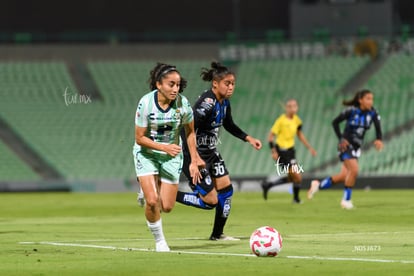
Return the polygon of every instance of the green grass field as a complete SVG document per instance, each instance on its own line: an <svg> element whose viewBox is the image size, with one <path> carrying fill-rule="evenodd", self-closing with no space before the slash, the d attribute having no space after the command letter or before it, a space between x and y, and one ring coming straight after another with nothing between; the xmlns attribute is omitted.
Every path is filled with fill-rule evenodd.
<svg viewBox="0 0 414 276"><path fill-rule="evenodd" d="M143 209L137 205L135 193L94 194L60 193L0 194L0 237L1 241L0 266L0 275L289 275L414 275L414 190L389 190L353 191L353 201L357 208L350 211L343 210L338 206L343 191L331 190L318 193L312 201L306 201L301 205L292 205L289 193L270 193L268 201L264 201L260 193L234 193L233 207L225 230L227 234L240 237L240 241L215 242L207 240L211 230L214 213L177 204L172 213L162 215L165 235L172 251L168 253L153 252L154 241L146 226ZM283 250L278 257L261 258L253 256L249 249L249 237L254 228L268 224L279 230L283 237Z"/></svg>

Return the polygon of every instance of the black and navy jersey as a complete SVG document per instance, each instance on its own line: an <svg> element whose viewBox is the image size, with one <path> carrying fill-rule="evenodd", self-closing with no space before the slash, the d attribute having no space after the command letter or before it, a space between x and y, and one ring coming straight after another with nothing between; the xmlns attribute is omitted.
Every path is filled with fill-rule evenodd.
<svg viewBox="0 0 414 276"><path fill-rule="evenodd" d="M339 139L345 138L354 148L360 148L363 142L364 136L367 130L371 127L373 122L375 127L376 133L376 138L380 140L382 139L382 134L380 122L380 116L377 111L373 108L370 110L364 111L357 107L353 106L342 111L332 122L333 127L336 134ZM346 124L343 133L341 133L339 125L342 121L346 121Z"/></svg>
<svg viewBox="0 0 414 276"><path fill-rule="evenodd" d="M195 103L193 107L194 117L194 125L196 133L196 141L199 149L215 149L219 142L219 132L221 125L230 133L241 140L245 141L247 134L238 127L234 122L231 113L230 101L227 98L220 103L216 98L215 94L214 94L211 89L204 92Z"/></svg>

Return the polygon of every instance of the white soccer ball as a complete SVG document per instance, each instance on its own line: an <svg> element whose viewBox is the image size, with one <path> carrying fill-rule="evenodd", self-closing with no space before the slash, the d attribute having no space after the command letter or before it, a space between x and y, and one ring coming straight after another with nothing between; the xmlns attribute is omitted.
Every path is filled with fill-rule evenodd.
<svg viewBox="0 0 414 276"><path fill-rule="evenodd" d="M278 231L274 228L269 226L265 226L258 228L251 234L250 239L250 246L251 250L256 256L261 257L277 256L282 248L282 237Z"/></svg>

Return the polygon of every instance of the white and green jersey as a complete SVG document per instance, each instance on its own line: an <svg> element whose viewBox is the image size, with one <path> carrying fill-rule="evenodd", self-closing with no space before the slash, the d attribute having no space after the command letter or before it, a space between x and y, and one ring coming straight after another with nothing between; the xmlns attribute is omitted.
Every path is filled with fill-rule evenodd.
<svg viewBox="0 0 414 276"><path fill-rule="evenodd" d="M187 98L179 94L166 110L163 110L158 103L158 94L156 89L142 97L138 105L135 118L135 125L139 127L145 127L147 128L145 136L158 143L169 144L174 144L181 145L180 130L183 124L187 124L193 121L193 113L192 108ZM155 152L166 154L167 153L142 147L135 142L134 151L138 151L150 153Z"/></svg>

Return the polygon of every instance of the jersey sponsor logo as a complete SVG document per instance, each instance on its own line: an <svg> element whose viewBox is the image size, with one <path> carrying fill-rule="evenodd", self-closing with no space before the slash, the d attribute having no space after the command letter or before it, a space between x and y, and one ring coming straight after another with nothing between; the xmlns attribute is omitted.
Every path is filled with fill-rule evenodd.
<svg viewBox="0 0 414 276"><path fill-rule="evenodd" d="M213 127L220 127L222 124L222 122L212 122L211 125Z"/></svg>
<svg viewBox="0 0 414 276"><path fill-rule="evenodd" d="M158 114L160 115L158 116L157 117L155 113L150 113L148 116L148 117L151 121L158 120L169 121L176 120L177 116L177 114L176 114L172 116L163 116L162 114ZM180 118L180 114L178 114L178 118Z"/></svg>
<svg viewBox="0 0 414 276"><path fill-rule="evenodd" d="M199 115L204 116L205 116L206 112L205 114L205 108L197 108L196 111Z"/></svg>

